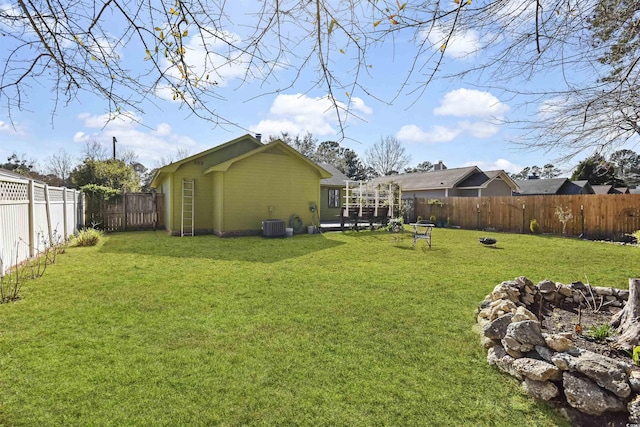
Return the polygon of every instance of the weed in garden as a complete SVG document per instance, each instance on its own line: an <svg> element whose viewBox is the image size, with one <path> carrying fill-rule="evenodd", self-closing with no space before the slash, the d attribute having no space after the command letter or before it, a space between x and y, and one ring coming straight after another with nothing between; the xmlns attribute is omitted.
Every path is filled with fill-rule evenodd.
<svg viewBox="0 0 640 427"><path fill-rule="evenodd" d="M602 341L611 336L612 332L610 324L603 324L601 325L594 326L588 331L587 335L597 341Z"/></svg>

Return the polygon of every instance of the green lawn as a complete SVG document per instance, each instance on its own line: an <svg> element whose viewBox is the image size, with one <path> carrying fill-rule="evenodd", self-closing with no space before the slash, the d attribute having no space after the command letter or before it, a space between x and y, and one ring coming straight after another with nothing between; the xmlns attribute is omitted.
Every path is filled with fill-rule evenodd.
<svg viewBox="0 0 640 427"><path fill-rule="evenodd" d="M435 228L432 249L411 249L410 234L392 235L385 232L335 233L296 236L288 239L193 237L171 238L160 232L124 233L107 236L97 247L69 249L41 278L28 282L18 303L0 305L0 425L152 425L463 426L566 425L552 411L521 394L516 381L486 364L485 353L472 329L474 307L501 281L524 275L536 282L546 278L567 283L586 278L594 285L626 287L629 277L640 277L640 248L541 236L497 234ZM476 240L482 236L498 237L498 249L483 247Z"/></svg>

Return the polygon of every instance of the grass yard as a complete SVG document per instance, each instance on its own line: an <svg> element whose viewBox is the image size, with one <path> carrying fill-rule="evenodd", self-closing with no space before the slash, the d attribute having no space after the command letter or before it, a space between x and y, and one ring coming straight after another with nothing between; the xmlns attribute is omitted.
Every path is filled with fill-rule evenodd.
<svg viewBox="0 0 640 427"><path fill-rule="evenodd" d="M601 286L627 287L629 277L640 277L640 248L543 236L497 234L434 228L432 249L411 249L410 232L399 236L384 232L336 233L298 236L288 239L194 237L172 238L160 232L123 233L107 236L97 247L69 249L41 278L27 283L20 302L0 306L0 425L132 425L469 426L544 426L567 425L554 412L522 395L516 381L486 364L485 353L472 329L474 308L498 283L524 274L535 282L546 278L567 283L580 279ZM498 249L483 247L476 240L484 235L498 238Z"/></svg>

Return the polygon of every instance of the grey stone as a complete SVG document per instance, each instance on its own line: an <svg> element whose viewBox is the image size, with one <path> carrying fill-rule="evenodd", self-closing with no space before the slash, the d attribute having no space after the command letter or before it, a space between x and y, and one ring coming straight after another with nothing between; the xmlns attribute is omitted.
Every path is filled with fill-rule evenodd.
<svg viewBox="0 0 640 427"><path fill-rule="evenodd" d="M517 286L514 282L503 282L500 284L495 286L494 289L490 295L490 298L495 301L503 299L507 299L515 303L519 302L520 291Z"/></svg>
<svg viewBox="0 0 640 427"><path fill-rule="evenodd" d="M500 340L505 337L508 326L511 322L514 315L513 313L508 313L488 323L484 326L483 333L484 336L491 339Z"/></svg>
<svg viewBox="0 0 640 427"><path fill-rule="evenodd" d="M538 321L538 318L530 311L526 308L522 306L516 308L516 310L512 318L512 322L517 322L525 320L531 320Z"/></svg>
<svg viewBox="0 0 640 427"><path fill-rule="evenodd" d="M523 353L531 350L535 347L531 346L524 346L518 341L514 338L505 336L501 341L501 343L507 353L514 358L519 358L523 357Z"/></svg>
<svg viewBox="0 0 640 427"><path fill-rule="evenodd" d="M576 358L565 352L564 351L563 353L555 353L552 357L552 363L560 369L564 371L568 371L572 369L571 368L576 363L572 360Z"/></svg>
<svg viewBox="0 0 640 427"><path fill-rule="evenodd" d="M631 387L628 380L627 370L629 369L629 365L619 362L614 359L595 353L588 351L583 351L576 357L572 356L567 353L557 353L552 358L553 364L564 371L579 372L594 381L601 387L612 392L616 395L622 398L628 397L631 393Z"/></svg>
<svg viewBox="0 0 640 427"><path fill-rule="evenodd" d="M497 345L488 350L487 360L489 364L494 365L500 370L510 375L515 377L519 380L523 379L519 372L513 368L513 363L516 359L506 353L505 349L501 345Z"/></svg>
<svg viewBox="0 0 640 427"><path fill-rule="evenodd" d="M558 334L552 334L550 335L546 335L544 336L546 344L548 347L558 352L564 352L570 349L576 347L572 340Z"/></svg>
<svg viewBox="0 0 640 427"><path fill-rule="evenodd" d="M528 395L536 399L543 400L547 401L559 395L558 387L554 384L548 381L536 381L529 378L525 378L521 385Z"/></svg>
<svg viewBox="0 0 640 427"><path fill-rule="evenodd" d="M553 350L552 350L545 346L538 345L534 347L539 356L544 360L550 363L552 363L552 357L554 353Z"/></svg>
<svg viewBox="0 0 640 427"><path fill-rule="evenodd" d="M612 392L620 397L625 398L631 394L631 390L626 372L626 366L611 358L592 352L585 352L578 357L576 370L590 378L602 387Z"/></svg>
<svg viewBox="0 0 640 427"><path fill-rule="evenodd" d="M532 288L533 288L534 285L532 281L526 277L525 276L521 276L516 278L515 278L514 282L519 286L528 286Z"/></svg>
<svg viewBox="0 0 640 427"><path fill-rule="evenodd" d="M534 348L535 345L547 345L543 336L542 337L540 323L532 320L523 320L525 321L514 322L510 323L507 329L505 337L510 337L520 342L521 343L530 347L528 351Z"/></svg>
<svg viewBox="0 0 640 427"><path fill-rule="evenodd" d="M490 312L488 319L492 321L502 316L507 313L515 312L518 306L512 301L508 299L503 299L501 300L497 300L492 303L489 308Z"/></svg>
<svg viewBox="0 0 640 427"><path fill-rule="evenodd" d="M566 285L560 285L558 288L558 293L563 296L568 297L572 296L573 294L572 290Z"/></svg>
<svg viewBox="0 0 640 427"><path fill-rule="evenodd" d="M535 301L535 297L533 295L529 294L524 294L521 299L522 303L528 306L532 305Z"/></svg>
<svg viewBox="0 0 640 427"><path fill-rule="evenodd" d="M556 283L550 280L544 280L540 282L539 282L537 286L538 290L541 294L546 294L553 293L557 291L557 287Z"/></svg>
<svg viewBox="0 0 640 427"><path fill-rule="evenodd" d="M629 414L628 423L640 423L640 396L636 396L627 404L627 409Z"/></svg>
<svg viewBox="0 0 640 427"><path fill-rule="evenodd" d="M602 287L592 287L593 292L598 295L607 296L613 295L613 292L612 288Z"/></svg>
<svg viewBox="0 0 640 427"><path fill-rule="evenodd" d="M628 290L624 290L618 289L617 291L617 295L620 299L627 300L628 300L629 295L629 291Z"/></svg>
<svg viewBox="0 0 640 427"><path fill-rule="evenodd" d="M563 373L563 383L564 393L569 404L573 407L585 413L598 416L606 412L624 412L626 408L622 401L598 387L593 381L580 375L569 372Z"/></svg>
<svg viewBox="0 0 640 427"><path fill-rule="evenodd" d="M640 371L639 371L635 369L629 374L629 382L632 392L636 393L640 393Z"/></svg>
<svg viewBox="0 0 640 427"><path fill-rule="evenodd" d="M561 380L562 375L562 371L557 367L552 364L545 361L527 358L521 358L513 361L513 368L524 377L537 381Z"/></svg>

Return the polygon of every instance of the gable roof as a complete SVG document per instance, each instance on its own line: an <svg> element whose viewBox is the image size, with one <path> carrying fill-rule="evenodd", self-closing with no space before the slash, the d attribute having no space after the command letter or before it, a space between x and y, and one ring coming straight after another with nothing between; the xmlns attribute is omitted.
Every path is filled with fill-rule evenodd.
<svg viewBox="0 0 640 427"><path fill-rule="evenodd" d="M370 183L377 184L392 182L398 183L402 187L403 191L416 191L423 190L446 189L454 187L474 173L483 173L477 166L454 168L442 170L395 175L374 178Z"/></svg>
<svg viewBox="0 0 640 427"><path fill-rule="evenodd" d="M586 180L576 181L572 181L567 178L549 178L547 179L536 179L518 180L516 183L520 189L517 194L522 195L563 195L586 194L593 194L592 186Z"/></svg>
<svg viewBox="0 0 640 427"><path fill-rule="evenodd" d="M227 171L234 163L263 152L274 150L279 150L287 154L300 159L313 168L317 170L321 178L331 178L332 174L279 139L275 141L257 148L235 157L231 159L213 166L203 171L203 174L207 174L216 171Z"/></svg>
<svg viewBox="0 0 640 427"><path fill-rule="evenodd" d="M191 161L210 154L245 140L255 143L256 147L265 146L261 142L252 135L246 133L245 135L209 149L169 164L157 169L151 182L150 187L155 188L157 187L159 179L163 174L170 173L177 171L180 166Z"/></svg>
<svg viewBox="0 0 640 427"><path fill-rule="evenodd" d="M485 188L492 182L496 180L502 180L514 191L518 189L516 182L503 170L495 170L491 171L481 171L474 173L465 179L456 186L458 188Z"/></svg>
<svg viewBox="0 0 640 427"><path fill-rule="evenodd" d="M331 178L324 178L320 181L321 186L345 186L345 181L349 181L349 177L348 177L333 165L326 163L318 163L321 167L333 175Z"/></svg>
<svg viewBox="0 0 640 427"><path fill-rule="evenodd" d="M592 187L595 194L616 194L620 193L619 191L615 189L613 185L607 184L603 185L593 185Z"/></svg>
<svg viewBox="0 0 640 427"><path fill-rule="evenodd" d="M551 178L549 179L536 179L518 180L516 182L520 190L518 193L522 195L529 194L529 195L558 194L559 189L569 180L566 178Z"/></svg>

